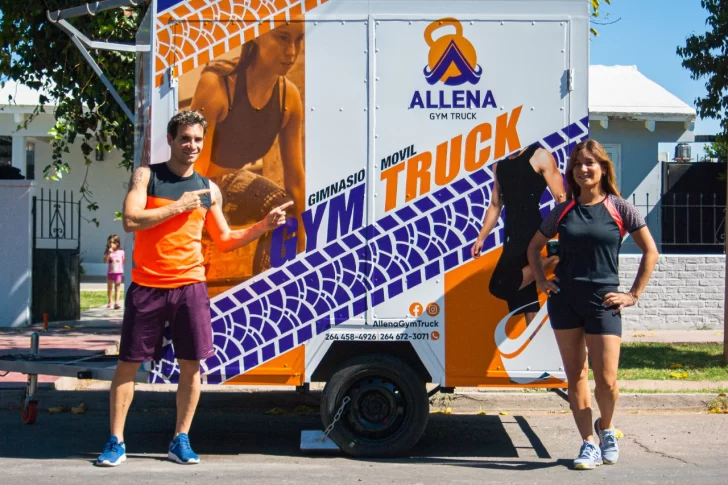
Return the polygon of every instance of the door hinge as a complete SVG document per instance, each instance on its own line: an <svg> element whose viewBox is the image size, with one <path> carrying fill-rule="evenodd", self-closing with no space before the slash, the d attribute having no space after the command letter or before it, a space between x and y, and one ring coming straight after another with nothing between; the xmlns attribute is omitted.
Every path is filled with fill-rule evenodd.
<svg viewBox="0 0 728 485"><path fill-rule="evenodd" d="M567 77L567 90L571 93L574 89L574 69L569 69L566 71Z"/></svg>

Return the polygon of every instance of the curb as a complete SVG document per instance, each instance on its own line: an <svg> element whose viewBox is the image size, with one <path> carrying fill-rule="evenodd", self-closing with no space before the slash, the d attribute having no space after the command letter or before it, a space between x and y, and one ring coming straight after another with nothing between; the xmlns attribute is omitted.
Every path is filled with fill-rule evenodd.
<svg viewBox="0 0 728 485"><path fill-rule="evenodd" d="M484 411L489 414L508 413L558 412L569 413L569 405L555 393L527 391L508 392L504 391L472 392L463 391L452 394L437 394L430 398L431 411L436 412L450 408L453 414L472 414ZM316 390L305 393L287 390L239 389L226 386L225 392L203 392L198 407L201 411L266 412L276 407L288 412L302 405L317 409L322 392ZM627 393L621 395L618 406L621 412L633 413L652 412L705 412L707 403L713 396L709 394L637 394ZM46 411L50 407L72 407L84 402L86 410L96 412L108 412L108 390L62 391L39 389L37 396L39 410ZM175 393L170 389L144 390L137 388L131 412L166 411L175 409ZM21 389L0 390L0 410L18 410L25 391Z"/></svg>
<svg viewBox="0 0 728 485"><path fill-rule="evenodd" d="M663 393L682 393L692 391L698 393L713 390L728 390L728 381L697 381L675 380L619 380L617 383L618 389L624 389L633 394L649 394L641 391L657 391ZM87 381L69 377L61 377L53 385L55 390L66 391L108 390L111 382L97 381ZM241 392L280 391L282 387L276 386L246 386L224 385L202 385L203 392ZM495 392L530 393L529 389L499 388L483 388L459 387L455 389L455 394L491 394ZM174 392L177 386L173 384L137 384L135 389L141 391ZM310 390L322 391L325 383L310 383ZM106 353L108 355L117 353L112 346ZM589 381L592 392L595 387L594 381ZM434 385L430 384L428 390L434 388Z"/></svg>
<svg viewBox="0 0 728 485"><path fill-rule="evenodd" d="M569 403L554 393L548 392L498 392L456 393L452 395L435 395L431 401L431 409L445 410L449 406L453 413L476 413L484 410L487 414L503 412L513 413L546 412L553 413L557 412L570 413ZM617 408L622 412L636 413L643 412L699 412L706 411L707 402L713 397L709 394L686 394L682 393L648 394L626 393L620 395ZM592 395L592 407L596 409L596 400Z"/></svg>

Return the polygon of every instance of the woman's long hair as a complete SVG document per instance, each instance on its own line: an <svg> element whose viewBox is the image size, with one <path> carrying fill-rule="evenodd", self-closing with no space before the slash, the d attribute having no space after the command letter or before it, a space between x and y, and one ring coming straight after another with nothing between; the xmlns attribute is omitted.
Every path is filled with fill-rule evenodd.
<svg viewBox="0 0 728 485"><path fill-rule="evenodd" d="M220 76L227 76L244 72L255 60L258 55L258 45L253 39L242 46L241 53L237 59L229 60L223 59L210 61L202 72L213 72Z"/></svg>
<svg viewBox="0 0 728 485"><path fill-rule="evenodd" d="M567 199L576 199L580 194L580 188L576 182L573 173L573 169L577 158L582 150L587 150L598 162L602 169L601 187L605 193L621 197L619 190L616 184L616 177L613 163L600 143L592 139L587 139L577 144L573 149L570 155L565 172L566 180L566 191Z"/></svg>

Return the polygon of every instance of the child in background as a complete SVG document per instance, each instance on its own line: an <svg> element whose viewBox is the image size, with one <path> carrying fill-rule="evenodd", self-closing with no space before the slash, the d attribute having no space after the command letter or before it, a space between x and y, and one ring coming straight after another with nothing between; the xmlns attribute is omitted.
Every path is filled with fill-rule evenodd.
<svg viewBox="0 0 728 485"><path fill-rule="evenodd" d="M119 309L119 288L123 280L123 267L125 258L125 254L121 247L120 236L113 234L108 237L106 248L104 255L104 262L108 264L107 269L107 289L108 301L107 308L111 308L111 304L112 285L114 288L114 309Z"/></svg>

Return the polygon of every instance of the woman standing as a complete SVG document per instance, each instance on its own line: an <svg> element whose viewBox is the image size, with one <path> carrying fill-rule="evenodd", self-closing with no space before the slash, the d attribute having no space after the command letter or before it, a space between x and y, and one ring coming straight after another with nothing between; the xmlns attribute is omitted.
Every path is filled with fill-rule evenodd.
<svg viewBox="0 0 728 485"><path fill-rule="evenodd" d="M303 110L301 96L297 88L286 76L295 63L301 51L304 33L303 22L289 22L245 44L237 61L214 61L203 71L192 100L191 109L201 111L208 123L207 140L195 168L200 174L208 177L217 183L223 194L225 214L232 225L244 225L260 220L261 216L290 199L294 201L293 215L300 221L300 214L305 208L305 196L302 139ZM284 188L262 175L262 159L271 149L277 138L279 142L283 171ZM253 264L253 275L270 267L270 233L258 242ZM207 265L216 256L211 246L206 252ZM304 236L298 231L299 248L303 248Z"/></svg>
<svg viewBox="0 0 728 485"><path fill-rule="evenodd" d="M505 206L506 210L504 229L503 251L492 274L489 289L492 295L507 302L509 311L515 314L525 314L526 322L530 324L539 309L537 290L527 258L526 253L531 238L541 224L540 201L544 191L548 187L557 203L565 199L562 176L551 153L542 148L538 144L534 144L492 166L495 181L490 204L487 209L481 231L470 252L474 259L479 257L485 240L495 226ZM552 265L557 258L553 257L545 261L546 266Z"/></svg>
<svg viewBox="0 0 728 485"><path fill-rule="evenodd" d="M602 146L594 140L585 140L573 149L566 168L567 194L568 201L558 205L545 219L529 245L528 258L539 289L549 293L548 310L567 376L570 406L583 442L578 456L574 462L574 469L592 469L601 464L615 464L619 457L619 448L613 425L613 419L618 392L616 379L621 345L621 310L636 304L648 281L658 259L656 245L642 217L634 206L621 197L616 185L614 168ZM627 293L619 293L618 258L623 238L628 232L643 254L635 280ZM552 279L546 280L540 254L548 240L559 234L559 261ZM596 385L595 395L601 416L592 426L592 417L586 348L589 353ZM599 440L597 447L595 433Z"/></svg>

